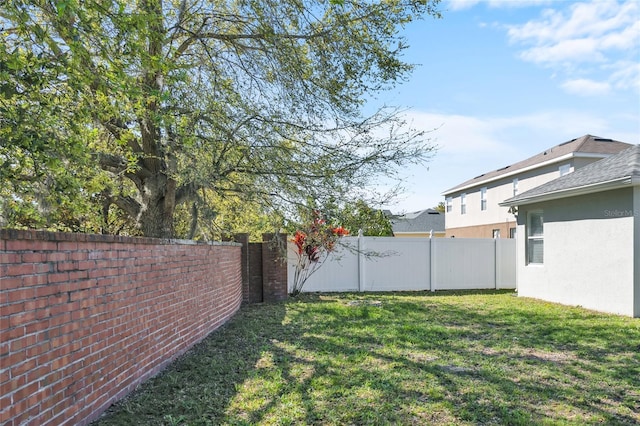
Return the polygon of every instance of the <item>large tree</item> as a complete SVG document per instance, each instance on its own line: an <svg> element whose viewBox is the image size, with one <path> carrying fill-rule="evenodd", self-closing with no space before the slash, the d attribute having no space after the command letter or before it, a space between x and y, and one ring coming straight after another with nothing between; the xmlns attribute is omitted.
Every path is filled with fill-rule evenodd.
<svg viewBox="0 0 640 426"><path fill-rule="evenodd" d="M29 181L23 172L47 169L52 179L65 178L72 189L86 202L98 204L105 225L115 205L142 235L158 237L174 237L175 211L189 211L197 222L205 191L239 195L245 200L282 207L310 196L320 204L324 198L362 198L375 177L392 177L401 165L426 161L433 149L423 134L405 126L394 110L382 109L363 118L363 101L403 80L413 67L400 59L406 46L399 32L404 24L426 15L438 16L437 0L231 0L14 0L0 5L0 76L0 113L6 116L0 132L13 135L1 141L0 181ZM13 193L14 201L29 198ZM28 168L19 161L28 156ZM39 206L36 196L30 205Z"/></svg>

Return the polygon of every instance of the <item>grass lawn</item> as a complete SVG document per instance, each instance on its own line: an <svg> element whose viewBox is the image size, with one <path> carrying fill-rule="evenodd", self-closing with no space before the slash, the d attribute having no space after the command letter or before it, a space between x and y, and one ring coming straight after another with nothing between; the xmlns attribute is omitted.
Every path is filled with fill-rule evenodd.
<svg viewBox="0 0 640 426"><path fill-rule="evenodd" d="M462 292L306 295L286 303L245 306L231 321L130 396L110 409L95 425L285 425L294 424L359 425L448 425L505 424L509 425L640 424L640 319L625 318L515 297L512 292Z"/></svg>

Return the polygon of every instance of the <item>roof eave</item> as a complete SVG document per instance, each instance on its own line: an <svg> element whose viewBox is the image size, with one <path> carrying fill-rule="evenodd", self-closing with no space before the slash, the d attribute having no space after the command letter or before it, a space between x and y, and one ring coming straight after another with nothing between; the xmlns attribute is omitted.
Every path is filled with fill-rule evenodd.
<svg viewBox="0 0 640 426"><path fill-rule="evenodd" d="M613 154L588 153L576 152L574 151L556 158L511 171L506 172L503 174L497 175L493 177L468 184L461 187L454 187L441 193L442 196L446 196L458 192L502 179L523 173L529 171L573 158L605 158Z"/></svg>
<svg viewBox="0 0 640 426"><path fill-rule="evenodd" d="M603 182L550 192L514 200L502 202L498 204L503 207L511 207L547 201L599 192L622 188L631 186L640 185L640 177L632 176L625 177Z"/></svg>

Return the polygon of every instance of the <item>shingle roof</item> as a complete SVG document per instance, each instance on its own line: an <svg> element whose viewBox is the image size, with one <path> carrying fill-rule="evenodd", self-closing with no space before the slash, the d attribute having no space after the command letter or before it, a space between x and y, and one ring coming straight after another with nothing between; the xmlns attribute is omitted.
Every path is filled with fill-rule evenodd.
<svg viewBox="0 0 640 426"><path fill-rule="evenodd" d="M393 232L429 232L433 230L435 232L444 232L445 228L445 214L432 209L426 209L420 211L409 213L391 219Z"/></svg>
<svg viewBox="0 0 640 426"><path fill-rule="evenodd" d="M516 196L508 199L499 204L510 205L518 205L518 202L530 201L548 194L574 190L605 183L620 181L633 178L640 179L640 145L632 145L631 147L624 150L619 153L587 165L568 174L534 188Z"/></svg>
<svg viewBox="0 0 640 426"><path fill-rule="evenodd" d="M630 144L587 134L581 137L557 145L529 158L494 171L488 172L469 180L468 180L442 193L445 194L452 193L461 188L470 187L483 182L494 180L504 175L533 166L537 164L544 163L573 153L578 154L593 154L605 156L617 153L631 146Z"/></svg>

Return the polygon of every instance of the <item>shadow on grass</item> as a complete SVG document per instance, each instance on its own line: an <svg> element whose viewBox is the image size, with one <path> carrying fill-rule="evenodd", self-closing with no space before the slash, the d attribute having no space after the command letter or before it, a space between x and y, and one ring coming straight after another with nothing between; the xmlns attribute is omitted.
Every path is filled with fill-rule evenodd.
<svg viewBox="0 0 640 426"><path fill-rule="evenodd" d="M96 425L149 424L213 425L218 424L460 424L637 424L640 420L640 321L512 297L511 292L468 292L305 295L286 304L245 306L230 323L216 332L125 401L112 408Z"/></svg>

